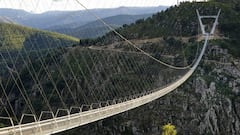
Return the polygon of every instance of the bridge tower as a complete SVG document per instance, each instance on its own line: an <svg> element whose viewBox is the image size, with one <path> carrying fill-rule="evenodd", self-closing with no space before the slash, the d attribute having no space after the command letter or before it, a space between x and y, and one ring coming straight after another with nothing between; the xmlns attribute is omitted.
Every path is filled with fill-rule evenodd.
<svg viewBox="0 0 240 135"><path fill-rule="evenodd" d="M219 10L217 15L200 15L199 11L197 10L196 9L197 14L201 29L203 35L206 36L206 35L213 36L214 33L217 25L218 25L218 19L221 12L221 9ZM209 31L211 32L207 32L206 30L206 26L207 25L203 24L202 19L215 19L214 23L213 24L212 29Z"/></svg>

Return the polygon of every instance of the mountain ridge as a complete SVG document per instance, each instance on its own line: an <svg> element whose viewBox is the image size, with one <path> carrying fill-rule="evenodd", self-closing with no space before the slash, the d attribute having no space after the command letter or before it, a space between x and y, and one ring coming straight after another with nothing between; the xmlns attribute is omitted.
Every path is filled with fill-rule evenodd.
<svg viewBox="0 0 240 135"><path fill-rule="evenodd" d="M0 23L4 23L15 24L15 22L9 18L8 17L0 16Z"/></svg>
<svg viewBox="0 0 240 135"><path fill-rule="evenodd" d="M74 11L52 11L39 14L32 14L28 12L22 10L6 9L0 9L0 16L4 16L8 17L18 23L25 26L42 29L63 24L70 24L76 22L77 22L79 26L95 20L96 20L96 18L92 16L88 13L89 12L84 10ZM123 14L132 14L155 13L155 12L163 10L167 8L166 6L158 6L156 7L146 7L142 8L134 7L133 8L129 7L120 8L100 9L90 9L89 11L95 14L101 18L104 18L116 15Z"/></svg>
<svg viewBox="0 0 240 135"><path fill-rule="evenodd" d="M110 31L103 23L98 20L97 21L93 21L81 26L77 27L73 27L67 26L57 27L47 28L47 30L48 30L65 34L79 38L83 39L88 38L95 38L103 36L106 33ZM123 25L128 25L135 22L136 20L140 19L144 19L151 16L153 14L143 14L141 15L118 15L105 18L101 19L105 22L110 25L114 28L118 28L122 26Z"/></svg>

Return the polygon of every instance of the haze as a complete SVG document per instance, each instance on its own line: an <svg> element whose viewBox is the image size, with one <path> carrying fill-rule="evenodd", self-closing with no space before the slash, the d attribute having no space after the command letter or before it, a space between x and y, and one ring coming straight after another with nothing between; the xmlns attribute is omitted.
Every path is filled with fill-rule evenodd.
<svg viewBox="0 0 240 135"><path fill-rule="evenodd" d="M32 12L35 13L40 13L48 11L58 10L62 11L63 10L81 10L84 8L77 4L76 0L0 0L0 8L5 8L22 9L26 11ZM90 9L97 8L111 8L123 6L130 7L138 7L161 6L159 5L169 6L177 4L177 0L79 0L79 2L80 2L88 8ZM179 2L186 1L194 1L192 0L179 0ZM201 0L196 0L199 1Z"/></svg>

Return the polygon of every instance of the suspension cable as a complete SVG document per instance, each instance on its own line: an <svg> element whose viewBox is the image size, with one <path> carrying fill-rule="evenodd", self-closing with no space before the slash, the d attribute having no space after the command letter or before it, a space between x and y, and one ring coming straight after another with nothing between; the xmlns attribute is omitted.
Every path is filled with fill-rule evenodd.
<svg viewBox="0 0 240 135"><path fill-rule="evenodd" d="M190 69L191 67L191 65L180 67L174 66L169 64L157 59L156 58L152 56L148 53L143 50L135 45L135 44L126 38L118 32L111 26L108 24L102 19L94 13L92 12L84 5L78 0L75 0L78 4L82 6L85 10L93 16L99 21L109 28L112 31L116 34L122 39L128 43L136 49L152 59L160 63L161 64L170 68L179 70Z"/></svg>

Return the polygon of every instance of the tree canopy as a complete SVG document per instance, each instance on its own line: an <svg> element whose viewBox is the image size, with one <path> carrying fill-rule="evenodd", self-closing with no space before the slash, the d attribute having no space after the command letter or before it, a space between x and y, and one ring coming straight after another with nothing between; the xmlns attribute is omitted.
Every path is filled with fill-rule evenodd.
<svg viewBox="0 0 240 135"><path fill-rule="evenodd" d="M177 132L174 125L173 125L169 123L165 125L162 127L163 133L162 131L162 135L176 135L177 133Z"/></svg>

